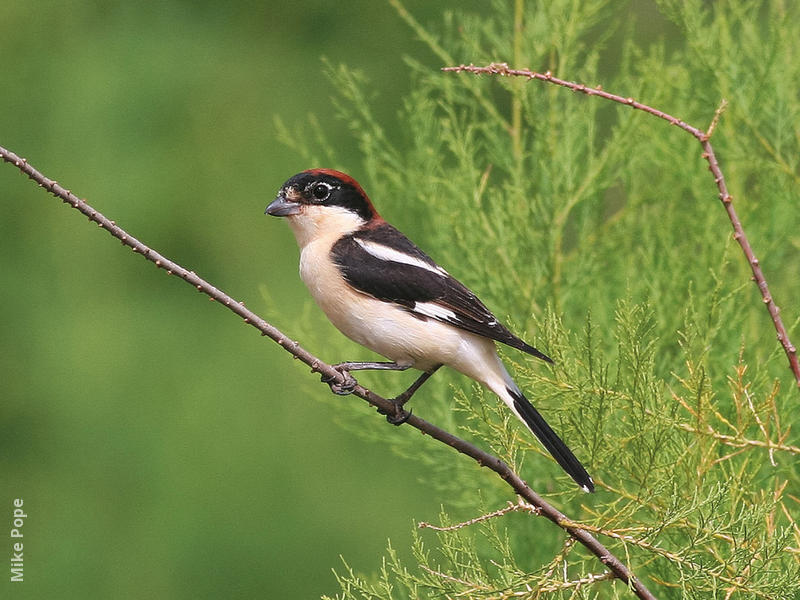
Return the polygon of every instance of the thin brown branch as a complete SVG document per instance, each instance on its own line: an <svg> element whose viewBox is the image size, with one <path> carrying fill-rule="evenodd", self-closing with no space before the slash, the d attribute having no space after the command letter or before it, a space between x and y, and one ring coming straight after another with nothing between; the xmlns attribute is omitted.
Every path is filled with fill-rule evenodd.
<svg viewBox="0 0 800 600"><path fill-rule="evenodd" d="M275 327L237 301L202 278L152 249L128 233L87 203L53 180L46 177L22 158L0 146L0 156L4 161L13 165L48 192L76 209L125 245L171 275L176 275L202 293L219 302L286 350L311 368L312 372L320 373L333 381L345 384L345 378L340 372L306 350ZM656 598L621 560L614 555L588 531L569 519L532 489L503 460L412 414L406 422L411 426L473 459L481 466L487 467L496 473L544 516L563 529L595 555L613 574L631 588L638 598L652 600ZM360 385L356 385L353 394L389 414L394 410L394 404L389 400Z"/></svg>
<svg viewBox="0 0 800 600"><path fill-rule="evenodd" d="M554 84L591 96L597 96L639 110L666 121L690 134L700 142L703 151L701 155L708 163L724 207L734 230L733 237L738 242L753 273L752 278L756 283L775 328L778 340L784 350L797 385L800 389L800 363L797 356L797 350L790 340L786 329L780 316L780 309L774 301L759 262L754 253L733 205L733 198L729 191L710 140L711 135L724 108L724 104L717 110L708 129L703 131L669 114L635 100L631 97L624 97L604 91L600 86L594 88L555 77L549 71L543 74L526 69L510 69L506 63L493 63L487 66L462 65L442 68L448 72L464 72L505 76L513 76L539 80Z"/></svg>

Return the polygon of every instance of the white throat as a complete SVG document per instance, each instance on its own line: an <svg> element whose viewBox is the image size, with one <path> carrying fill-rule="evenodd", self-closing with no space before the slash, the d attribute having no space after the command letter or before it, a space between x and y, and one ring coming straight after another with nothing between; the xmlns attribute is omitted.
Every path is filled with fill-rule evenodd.
<svg viewBox="0 0 800 600"><path fill-rule="evenodd" d="M288 223L296 238L297 243L301 250L311 243L323 239L337 239L362 227L366 223L359 215L343 207L329 206L303 205L300 213L287 217Z"/></svg>

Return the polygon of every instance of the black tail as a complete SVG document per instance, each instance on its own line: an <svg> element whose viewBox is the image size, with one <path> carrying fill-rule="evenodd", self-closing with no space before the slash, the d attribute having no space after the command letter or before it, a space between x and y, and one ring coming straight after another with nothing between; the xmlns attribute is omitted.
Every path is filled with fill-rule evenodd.
<svg viewBox="0 0 800 600"><path fill-rule="evenodd" d="M587 492L594 492L594 483L591 477L573 453L551 428L533 405L517 390L507 388L514 400L514 407L526 424L556 461L573 480Z"/></svg>

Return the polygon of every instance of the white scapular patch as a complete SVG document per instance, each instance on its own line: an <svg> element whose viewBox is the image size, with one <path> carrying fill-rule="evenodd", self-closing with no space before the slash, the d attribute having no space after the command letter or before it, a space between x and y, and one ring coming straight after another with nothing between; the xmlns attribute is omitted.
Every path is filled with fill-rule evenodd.
<svg viewBox="0 0 800 600"><path fill-rule="evenodd" d="M444 277L448 275L446 271L441 267L429 264L422 260L415 257L381 244L356 238L355 241L367 252L373 256L381 260L406 264L425 269Z"/></svg>
<svg viewBox="0 0 800 600"><path fill-rule="evenodd" d="M418 313L436 319L446 321L456 321L457 319L456 315L453 311L434 303L428 302L416 302L413 310Z"/></svg>

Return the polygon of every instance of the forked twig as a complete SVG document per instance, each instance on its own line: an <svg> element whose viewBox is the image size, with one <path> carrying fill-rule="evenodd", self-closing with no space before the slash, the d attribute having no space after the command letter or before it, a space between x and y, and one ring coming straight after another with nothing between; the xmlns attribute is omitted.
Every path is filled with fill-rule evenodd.
<svg viewBox="0 0 800 600"><path fill-rule="evenodd" d="M176 275L212 299L219 302L236 314L311 368L312 372L317 372L336 382L345 383L345 378L340 372L306 350L275 327L234 299L193 272L186 269L142 243L67 189L43 175L22 158L0 146L0 156L50 193L76 209L131 249L170 274ZM516 474L507 463L470 443L412 414L406 422L411 426L473 459L481 466L487 467L496 473L545 517L563 529L595 555L615 576L626 584L639 598L652 600L656 598L621 560L614 555L590 533L543 499ZM356 385L352 393L389 414L394 410L395 405L389 400L360 385Z"/></svg>
<svg viewBox="0 0 800 600"><path fill-rule="evenodd" d="M701 155L708 163L724 207L734 230L733 237L738 242L753 273L753 279L756 283L775 327L777 338L784 350L797 385L800 389L800 364L798 360L796 347L792 344L780 315L780 311L771 294L759 262L754 253L733 205L733 198L728 190L726 182L713 149L710 138L726 104L725 100L717 110L707 130L703 131L669 114L637 101L630 97L624 97L604 91L600 86L594 88L555 77L548 71L543 74L526 69L510 69L506 63L493 63L482 68L471 64L442 68L448 72L464 72L505 76L513 76L540 80L570 89L591 96L597 96L644 112L666 121L689 133L699 141L703 151Z"/></svg>

